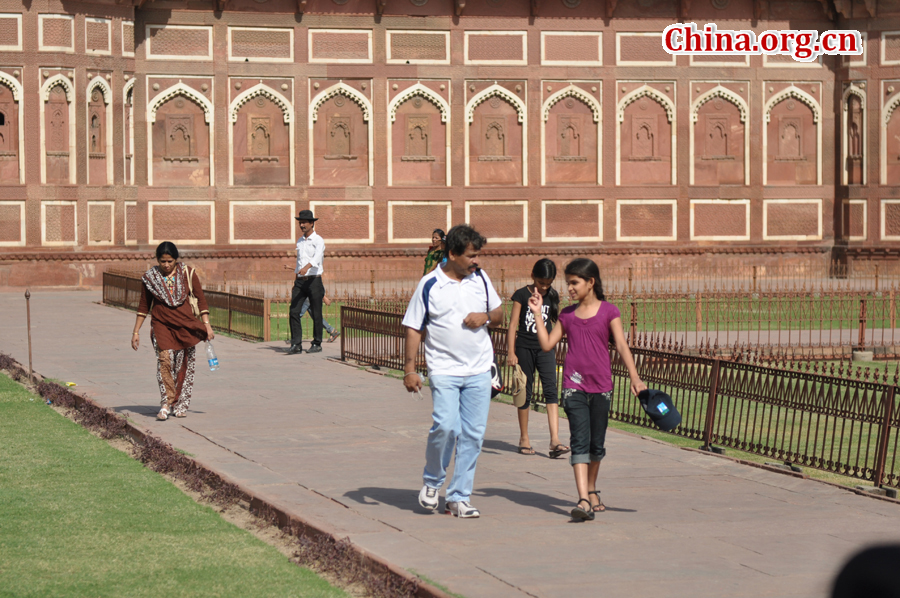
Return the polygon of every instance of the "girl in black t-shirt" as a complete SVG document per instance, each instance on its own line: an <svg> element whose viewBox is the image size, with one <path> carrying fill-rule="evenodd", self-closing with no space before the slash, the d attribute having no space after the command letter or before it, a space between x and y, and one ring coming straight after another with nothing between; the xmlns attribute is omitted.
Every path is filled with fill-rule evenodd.
<svg viewBox="0 0 900 598"><path fill-rule="evenodd" d="M528 307L528 302L535 288L543 297L542 319L548 330L556 323L559 313L559 295L552 285L556 275L556 265L551 259L543 258L535 263L532 272L533 284L517 290L512 296L513 304L510 322L518 322L518 326L510 326L507 338L508 346L507 365L512 366L519 365L526 377L526 400L524 405L517 410L520 430L519 453L529 455L536 454L530 443L528 432L529 409L536 370L540 376L548 417L550 433L550 458L556 458L569 452L570 448L561 444L559 438L557 372L555 351L542 351L538 342L534 315Z"/></svg>

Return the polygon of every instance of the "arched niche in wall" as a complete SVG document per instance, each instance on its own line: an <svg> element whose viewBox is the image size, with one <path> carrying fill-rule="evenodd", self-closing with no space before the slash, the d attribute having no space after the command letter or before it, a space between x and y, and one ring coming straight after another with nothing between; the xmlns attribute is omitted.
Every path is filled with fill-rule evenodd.
<svg viewBox="0 0 900 598"><path fill-rule="evenodd" d="M809 94L796 86L792 85L775 93L765 104L764 160L763 185L821 185L821 109L819 103Z"/></svg>
<svg viewBox="0 0 900 598"><path fill-rule="evenodd" d="M881 135L881 185L900 185L900 111L896 110L900 102L900 92L896 92L887 99L882 110ZM891 93L890 86L886 92Z"/></svg>
<svg viewBox="0 0 900 598"><path fill-rule="evenodd" d="M288 99L267 85L260 83L237 95L232 102L229 111L229 123L230 185L294 185L293 107Z"/></svg>
<svg viewBox="0 0 900 598"><path fill-rule="evenodd" d="M473 95L466 108L466 185L527 185L527 112L525 103L518 95L496 83Z"/></svg>
<svg viewBox="0 0 900 598"><path fill-rule="evenodd" d="M865 184L867 179L866 169L867 165L865 147L867 141L866 94L863 88L856 83L851 83L844 92L841 99L842 115L842 184L846 185L859 184Z"/></svg>
<svg viewBox="0 0 900 598"><path fill-rule="evenodd" d="M542 106L541 141L543 158L542 165L542 185L597 185L602 183L602 111L600 102L588 90L573 84L569 85L547 97Z"/></svg>
<svg viewBox="0 0 900 598"><path fill-rule="evenodd" d="M690 184L707 186L728 185L749 185L749 136L747 132L749 109L747 102L736 92L720 84L698 95L692 104L690 142L691 153L690 168Z"/></svg>
<svg viewBox="0 0 900 598"><path fill-rule="evenodd" d="M98 76L92 79L87 86L87 138L86 142L88 159L88 165L87 180L89 185L109 185L113 183L113 145L112 92L108 84L103 78Z"/></svg>
<svg viewBox="0 0 900 598"><path fill-rule="evenodd" d="M22 103L23 96L21 84L14 78L0 71L0 185L13 185L24 184L24 153L22 149L24 145L24 113Z"/></svg>
<svg viewBox="0 0 900 598"><path fill-rule="evenodd" d="M373 133L371 124L372 106L366 96L344 82L339 82L316 95L311 102L309 119L310 156L310 185L333 186L371 186L373 182L373 164L372 149Z"/></svg>
<svg viewBox="0 0 900 598"><path fill-rule="evenodd" d="M627 93L619 102L617 108L617 138L616 185L676 185L675 132L675 104L667 95L651 86L645 84Z"/></svg>
<svg viewBox="0 0 900 598"><path fill-rule="evenodd" d="M72 83L64 74L59 73L47 78L40 90L41 126L41 182L45 184L74 184L76 180L75 111L75 95Z"/></svg>
<svg viewBox="0 0 900 598"><path fill-rule="evenodd" d="M134 89L135 79L133 76L125 85L123 89L123 120L124 124L123 131L123 139L124 181L126 185L135 185L134 176L135 163L134 148Z"/></svg>
<svg viewBox="0 0 900 598"><path fill-rule="evenodd" d="M204 95L183 83L178 83L156 95L150 102L148 108L148 185L194 186L206 186L214 183L214 162L211 158L211 149L214 145L213 110L212 104Z"/></svg>
<svg viewBox="0 0 900 598"><path fill-rule="evenodd" d="M449 103L437 92L418 82L400 91L388 103L388 185L442 186L450 185L450 138L449 134L450 114Z"/></svg>

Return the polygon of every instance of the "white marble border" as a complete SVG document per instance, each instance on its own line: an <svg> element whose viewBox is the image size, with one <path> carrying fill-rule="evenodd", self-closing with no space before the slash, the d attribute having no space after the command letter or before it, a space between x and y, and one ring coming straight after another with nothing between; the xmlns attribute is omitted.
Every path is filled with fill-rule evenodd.
<svg viewBox="0 0 900 598"><path fill-rule="evenodd" d="M308 63L313 64L373 64L373 44L372 37L373 33L372 29L338 29L316 28L310 28L307 33L307 44L308 48L307 59ZM315 58L313 52L313 36L318 33L356 34L367 33L368 45L368 57L363 59L359 58L347 58L343 59L325 58Z"/></svg>
<svg viewBox="0 0 900 598"><path fill-rule="evenodd" d="M340 94L358 103L363 111L363 120L366 124L368 145L367 149L368 159L368 186L372 187L374 183L374 129L373 117L374 113L372 103L359 91L347 85L341 80L336 84L324 89L314 96L309 105L308 137L309 149L309 186L313 186L315 167L314 128L320 106L328 99L336 95ZM372 84L372 80L367 80L368 85Z"/></svg>
<svg viewBox="0 0 900 598"><path fill-rule="evenodd" d="M128 223L128 207L135 207L135 214L137 211L137 201L125 201L123 211L123 220L124 224L123 233L123 241L126 246L138 245L138 239L136 238L131 240L127 239ZM135 223L135 234L139 237L137 230L137 223Z"/></svg>
<svg viewBox="0 0 900 598"><path fill-rule="evenodd" d="M841 99L841 136L842 140L841 155L841 179L843 185L848 185L849 172L847 162L849 146L849 95L856 95L861 101L863 122L862 139L862 185L867 184L868 153L866 149L868 145L868 119L867 98L865 90L857 85L863 81L851 81L849 86L845 89Z"/></svg>
<svg viewBox="0 0 900 598"><path fill-rule="evenodd" d="M800 241L821 240L823 235L823 199L763 199L763 240L793 240ZM818 213L818 230L816 235L768 235L768 207L772 204L816 204Z"/></svg>
<svg viewBox="0 0 900 598"><path fill-rule="evenodd" d="M216 232L216 221L215 217L216 209L216 202L213 200L159 200L159 201L147 201L148 210L149 244L155 245L163 241L170 241L178 245L194 245L215 244ZM154 208L157 206L163 207L172 206L190 206L194 205L209 206L210 226L211 239L199 239L188 240L165 238L159 239L155 238L154 223Z"/></svg>
<svg viewBox="0 0 900 598"><path fill-rule="evenodd" d="M603 242L603 199L590 200L543 200L541 203L541 242ZM551 237L546 234L546 209L548 204L559 205L596 205L598 216L598 235L594 236L580 237Z"/></svg>
<svg viewBox="0 0 900 598"><path fill-rule="evenodd" d="M602 106L601 102L589 92L573 83L590 84L596 86L599 94L602 99L602 81L561 81L541 80L542 90L549 83L569 84L548 97L541 106L541 136L540 143L542 160L541 165L541 185L546 186L546 166L547 162L546 145L546 124L549 117L549 110L557 103L566 97L572 97L588 105L593 113L593 120L597 129L597 160L596 181L591 185L602 185L603 139L603 129Z"/></svg>
<svg viewBox="0 0 900 598"><path fill-rule="evenodd" d="M124 30L127 24L132 27L132 38L135 39L135 35L136 31L135 24L133 20L122 20L121 23L120 34L121 32L122 56L125 57L135 57L135 52L133 47L129 50L125 48L125 39Z"/></svg>
<svg viewBox="0 0 900 598"><path fill-rule="evenodd" d="M25 201L10 201L0 200L0 206L18 205L20 209L20 241L0 241L0 247L21 247L26 245L26 220Z"/></svg>
<svg viewBox="0 0 900 598"><path fill-rule="evenodd" d="M669 185L673 186L677 184L677 106L672 98L677 97L676 81L649 81L655 85L668 84L672 86L672 94L668 95L642 81L616 81L616 91L622 83L642 83L641 86L627 93L617 102L616 111L617 117L615 125L616 134L615 167L616 165L615 182L616 186L621 186L621 136L625 110L627 106L644 96L648 96L656 102L661 104L666 111L671 129L670 151L671 169L671 176Z"/></svg>
<svg viewBox="0 0 900 598"><path fill-rule="evenodd" d="M107 175L105 185L110 186L115 184L114 177L114 160L115 149L113 131L113 92L106 80L98 75L89 82L86 89L86 131L90 131L90 116L89 103L92 90L99 87L103 96L106 117L104 125L105 133L105 159ZM86 175L87 184L90 185L90 135L85 135L85 147L88 165Z"/></svg>
<svg viewBox="0 0 900 598"><path fill-rule="evenodd" d="M135 186L135 181L134 177L136 157L134 142L134 87L136 79L133 75L125 84L123 88L123 120L127 111L130 111L129 125L128 130L123 130L123 142L126 142L125 149L131 148L131 164L129 169L127 166L127 159L126 152L123 150L123 174L126 168L129 172L128 182L122 181L127 186ZM126 106L126 100L130 91L132 95L131 107Z"/></svg>
<svg viewBox="0 0 900 598"><path fill-rule="evenodd" d="M25 153L23 149L25 145L24 114L23 106L24 104L24 89L23 85L20 81L4 72L0 70L0 83L6 85L10 90L17 107L18 145L19 184L25 184ZM17 67L21 74L20 77L24 82L24 75L25 69L21 67Z"/></svg>
<svg viewBox="0 0 900 598"><path fill-rule="evenodd" d="M464 45L463 56L465 65L515 66L523 66L528 64L527 47L527 31L522 30L516 31L507 31L475 30L473 31L464 31ZM520 59L508 60L482 60L469 58L469 36L520 36L522 41L522 51Z"/></svg>
<svg viewBox="0 0 900 598"><path fill-rule="evenodd" d="M886 204L900 204L900 199L880 199L880 240L885 241L896 241L900 240L900 235L886 235Z"/></svg>
<svg viewBox="0 0 900 598"><path fill-rule="evenodd" d="M5 19L14 18L17 22L17 31L18 45L0 45L0 51L17 51L21 52L23 49L23 38L22 15L21 13L0 13L0 18Z"/></svg>
<svg viewBox="0 0 900 598"><path fill-rule="evenodd" d="M620 199L616 201L616 240L629 242L638 241L655 241L659 242L672 241L677 241L678 229L678 217L677 200L673 199ZM621 205L671 205L672 227L673 235L668 237L654 236L635 236L627 237L622 235L621 230Z"/></svg>
<svg viewBox="0 0 900 598"><path fill-rule="evenodd" d="M818 100L792 83L787 87L775 93L765 102L763 109L763 141L762 154L763 176L762 184L767 186L768 154L768 134L771 111L779 103L792 97L797 99L809 107L813 113L813 119L817 132L816 158L817 164L817 178L816 185L822 185L823 145L822 141L823 137L822 108ZM820 97L822 86L819 81L810 81L803 84L813 84L818 85ZM774 83L783 83L778 81L763 81L764 89Z"/></svg>
<svg viewBox="0 0 900 598"><path fill-rule="evenodd" d="M42 246L78 246L78 204L77 200L41 200L41 242ZM70 205L74 206L74 241L58 241L48 242L46 239L46 207L51 205L59 205L61 206Z"/></svg>
<svg viewBox="0 0 900 598"><path fill-rule="evenodd" d="M46 184L46 143L45 118L47 98L51 89L59 83L63 88L66 94L68 106L69 138L69 184L76 184L77 152L76 147L75 106L76 96L74 86L75 82L58 71L55 75L51 75L41 86L39 99L40 107L41 184ZM39 69L38 77L41 76L43 69Z"/></svg>
<svg viewBox="0 0 900 598"><path fill-rule="evenodd" d="M100 201L87 201L87 244L91 246L108 246L116 244L115 223L115 201L107 200ZM90 227L91 219L90 215L92 207L97 206L110 206L110 231L111 241L93 242Z"/></svg>
<svg viewBox="0 0 900 598"><path fill-rule="evenodd" d="M466 105L466 116L464 142L465 186L470 186L470 130L474 117L474 111L477 106L488 98L496 95L511 103L517 110L518 120L522 125L522 187L528 187L528 145L529 141L527 133L527 99L521 98L511 91L496 83L475 94ZM467 87L475 81L466 80L465 83Z"/></svg>
<svg viewBox="0 0 900 598"><path fill-rule="evenodd" d="M770 68L822 68L824 64L822 55L812 62L804 62L793 60L786 62L777 62L771 61L768 55L763 54L763 67Z"/></svg>
<svg viewBox="0 0 900 598"><path fill-rule="evenodd" d="M885 42L887 36L896 37L900 37L900 31L882 31L880 38L880 65L884 66L893 65L900 65L900 60L887 60L885 54L886 43Z"/></svg>
<svg viewBox="0 0 900 598"><path fill-rule="evenodd" d="M293 187L295 183L295 132L294 105L292 100L286 97L280 92L261 82L260 83L238 94L231 103L229 107L228 130L228 159L229 185L234 186L234 128L236 124L237 113L248 100L259 95L273 100L282 110L284 121L288 128L289 148L289 186ZM233 85L233 78L229 78L229 85ZM291 92L294 88L292 80ZM290 79L283 79L286 83Z"/></svg>
<svg viewBox="0 0 900 598"><path fill-rule="evenodd" d="M435 206L445 206L446 210L446 221L444 229L446 232L451 228L452 220L452 201L438 201L418 200L407 201L388 201L388 242L398 244L410 244L431 243L431 235L419 238L394 238L393 209L395 205L424 206L422 205Z"/></svg>
<svg viewBox="0 0 900 598"><path fill-rule="evenodd" d="M849 199L851 200L846 200L848 205L859 204L863 206L863 236L854 236L848 235L848 241L866 241L868 234L868 200L864 199Z"/></svg>
<svg viewBox="0 0 900 598"><path fill-rule="evenodd" d="M145 60L157 60L180 61L213 61L213 28L209 26L181 25L162 24L147 24L145 27L145 44L146 48L145 55ZM208 47L206 55L195 54L185 55L154 55L152 52L152 39L151 30L156 29L185 29L206 30L208 33Z"/></svg>
<svg viewBox="0 0 900 598"><path fill-rule="evenodd" d="M74 27L74 16L62 14L38 14L38 50L44 52L57 52L74 53L75 36ZM43 22L50 19L61 19L70 21L70 37L72 42L70 46L45 46L43 38Z"/></svg>
<svg viewBox="0 0 900 598"><path fill-rule="evenodd" d="M599 31L541 31L541 64L545 66L603 66L603 33ZM547 36L551 37L580 36L584 37L595 36L598 38L598 60L569 60L565 61L553 60L547 60L545 57L545 40Z"/></svg>
<svg viewBox="0 0 900 598"><path fill-rule="evenodd" d="M360 238L340 239L330 238L325 239L326 243L326 248L328 243L343 244L369 244L374 243L374 238L375 234L374 227L374 200L314 200L309 202L310 209L315 213L317 207L327 205L341 206L352 205L368 206L368 226L369 234L368 238Z"/></svg>
<svg viewBox="0 0 900 598"><path fill-rule="evenodd" d="M85 50L86 54L95 55L112 55L112 21L106 18L92 17L85 17L84 27L85 41ZM108 50L94 50L87 48L87 31L89 23L106 23L107 39L107 46Z"/></svg>
<svg viewBox="0 0 900 598"><path fill-rule="evenodd" d="M737 107L741 114L741 122L744 127L744 145L743 149L744 177L744 185L750 185L750 110L749 103L737 93L720 84L724 83L745 85L750 90L750 81L690 81L690 89L697 84L707 84L716 83L716 86L700 94L691 104L690 114L689 157L689 185L695 185L695 129L697 124L699 111L702 105L718 97L724 99Z"/></svg>
<svg viewBox="0 0 900 598"><path fill-rule="evenodd" d="M695 241L750 241L750 199L692 199L690 202L690 240ZM742 235L721 235L703 236L695 234L695 210L694 208L696 204L723 205L744 205L745 209L745 233Z"/></svg>
<svg viewBox="0 0 900 598"><path fill-rule="evenodd" d="M626 37L658 37L660 40L660 49L663 53L662 46L662 32L616 32L616 65L621 66L652 66L656 67L663 66L676 66L676 55L671 55L669 60L655 61L639 61L623 60L621 57L621 38Z"/></svg>
<svg viewBox="0 0 900 598"><path fill-rule="evenodd" d="M450 64L451 60L450 45L450 31L446 30L386 30L386 45L385 47L387 64L402 64L445 65ZM441 60L423 59L398 59L392 58L392 34L427 35L442 34L445 39L445 45L446 59Z"/></svg>
<svg viewBox="0 0 900 598"><path fill-rule="evenodd" d="M248 239L236 240L234 233L235 223L234 210L235 206L275 206L288 208L285 218L289 220L294 218L296 211L296 202L292 200L234 200L229 202L229 244L235 245L295 244L296 240L294 237L296 233L292 232L292 237L285 239ZM291 223L291 230L296 232L296 227Z"/></svg>
<svg viewBox="0 0 900 598"><path fill-rule="evenodd" d="M293 63L295 54L294 49L294 28L259 27L229 26L227 37L227 54L229 62L245 62L252 63L256 62L267 63ZM233 31L261 31L288 32L290 40L290 58L263 57L255 57L235 56L233 53Z"/></svg>
<svg viewBox="0 0 900 598"><path fill-rule="evenodd" d="M465 221L470 223L470 210L471 206L517 205L521 207L522 213L523 237L507 237L503 238L497 237L490 237L489 241L494 242L515 243L528 241L528 210L529 200L475 200L465 202Z"/></svg>
<svg viewBox="0 0 900 598"><path fill-rule="evenodd" d="M693 54L689 56L689 66L694 67L724 67L745 68L750 67L750 55L743 55L743 62L713 61L715 60L703 61L694 60L695 56ZM715 57L715 55L709 55L707 56Z"/></svg>
<svg viewBox="0 0 900 598"><path fill-rule="evenodd" d="M397 96L387 102L387 136L388 186L393 186L393 128L397 110L402 104L416 96L422 97L438 107L440 111L445 130L445 145L444 149L445 171L445 186L452 186L451 171L452 158L451 149L451 110L450 101L446 100L433 90L421 84L421 80L416 80L416 83L402 90L398 90ZM452 85L450 80L438 80L447 85L447 92L449 97Z"/></svg>

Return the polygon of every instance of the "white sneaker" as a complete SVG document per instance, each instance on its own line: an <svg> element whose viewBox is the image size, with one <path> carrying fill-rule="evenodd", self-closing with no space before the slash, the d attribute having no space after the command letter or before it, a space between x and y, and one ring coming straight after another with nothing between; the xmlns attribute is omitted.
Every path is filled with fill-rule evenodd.
<svg viewBox="0 0 900 598"><path fill-rule="evenodd" d="M420 491L418 498L419 504L424 508L431 511L437 510L439 503L438 489L432 488L424 485Z"/></svg>
<svg viewBox="0 0 900 598"><path fill-rule="evenodd" d="M451 514L459 518L476 518L480 517L480 513L478 509L473 506L467 501L460 501L456 502L447 502L445 508L445 514Z"/></svg>

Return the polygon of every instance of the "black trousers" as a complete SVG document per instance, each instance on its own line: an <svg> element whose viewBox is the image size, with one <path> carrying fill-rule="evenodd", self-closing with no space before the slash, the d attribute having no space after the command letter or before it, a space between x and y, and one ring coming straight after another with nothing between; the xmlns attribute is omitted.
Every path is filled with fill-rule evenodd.
<svg viewBox="0 0 900 598"><path fill-rule="evenodd" d="M325 294L325 290L320 276L302 278L296 278L292 291L290 311L291 345L302 345L302 321L301 308L308 297L310 302L309 311L313 320L313 345L321 345L323 333L322 314L323 299Z"/></svg>
<svg viewBox="0 0 900 598"><path fill-rule="evenodd" d="M528 409L532 398L536 370L540 376L545 404L558 404L557 376L556 353L555 349L550 351L545 351L515 345L515 354L518 359L519 364L526 378L526 403L518 409Z"/></svg>

